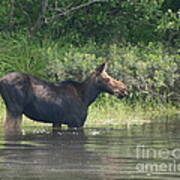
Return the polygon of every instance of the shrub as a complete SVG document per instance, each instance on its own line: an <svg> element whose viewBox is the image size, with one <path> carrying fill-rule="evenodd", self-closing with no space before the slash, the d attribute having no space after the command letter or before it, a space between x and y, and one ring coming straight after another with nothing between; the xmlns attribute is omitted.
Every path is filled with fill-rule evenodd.
<svg viewBox="0 0 180 180"><path fill-rule="evenodd" d="M130 46L122 47L115 45L108 47L104 48L104 54L99 53L100 47L93 44L86 47L76 47L72 46L64 51L65 50L58 52L56 48L49 51L49 56L53 54L54 58L50 61L50 66L48 66L48 72L50 72L50 77L57 80L70 79L80 80L81 81L85 79L90 71L94 70L96 66L108 59L110 65L109 72L112 76L116 78L124 81L129 86L130 92L130 100L157 101L163 102L172 101L178 101L180 96L178 88L178 83L180 79L179 68L179 55L175 54L168 54L165 48L160 44L154 44L150 43L147 49L143 49L136 46Z"/></svg>
<svg viewBox="0 0 180 180"><path fill-rule="evenodd" d="M0 54L1 58L0 65L0 74L1 76L9 72L18 71L29 73L53 81L59 81L67 79L82 81L87 77L90 72L94 70L97 66L107 60L108 60L110 67L108 71L114 78L122 80L129 86L130 92L128 99L131 103L136 101L147 102L178 102L180 99L179 87L180 81L180 55L176 54L170 54L162 44L158 43L150 43L144 50L138 46L129 45L125 46L112 45L108 47L104 45L100 46L91 42L82 47L76 47L66 43L63 47L63 42L58 42L47 40L41 42L36 40L30 41L27 37L14 35L13 38L6 36L0 36ZM104 104L104 100L109 96L103 94L101 100Z"/></svg>

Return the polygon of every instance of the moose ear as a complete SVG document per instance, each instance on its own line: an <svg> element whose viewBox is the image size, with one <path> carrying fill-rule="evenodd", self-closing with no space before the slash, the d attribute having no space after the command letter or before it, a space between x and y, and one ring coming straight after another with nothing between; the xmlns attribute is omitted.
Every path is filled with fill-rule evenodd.
<svg viewBox="0 0 180 180"><path fill-rule="evenodd" d="M108 67L108 64L107 63L103 63L103 64L99 66L96 70L96 73L99 74L100 74L106 71Z"/></svg>

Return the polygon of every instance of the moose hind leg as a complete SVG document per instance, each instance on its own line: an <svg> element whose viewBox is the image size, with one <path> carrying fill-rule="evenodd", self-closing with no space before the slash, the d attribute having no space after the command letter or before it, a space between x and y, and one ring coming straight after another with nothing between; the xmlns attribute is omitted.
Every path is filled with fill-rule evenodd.
<svg viewBox="0 0 180 180"><path fill-rule="evenodd" d="M7 110L6 111L6 119L4 125L5 130L9 131L13 130L17 131L20 130L20 127L22 119L22 114L12 113L11 111Z"/></svg>

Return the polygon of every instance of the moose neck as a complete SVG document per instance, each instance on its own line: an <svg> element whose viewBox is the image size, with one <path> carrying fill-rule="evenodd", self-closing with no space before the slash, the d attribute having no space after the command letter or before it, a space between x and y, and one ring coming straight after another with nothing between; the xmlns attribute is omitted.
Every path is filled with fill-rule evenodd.
<svg viewBox="0 0 180 180"><path fill-rule="evenodd" d="M101 92L98 88L96 84L96 82L95 82L91 79L86 79L88 80L84 81L83 86L83 91L84 89L83 95L84 97L83 98L86 105L87 106L88 106L94 102Z"/></svg>

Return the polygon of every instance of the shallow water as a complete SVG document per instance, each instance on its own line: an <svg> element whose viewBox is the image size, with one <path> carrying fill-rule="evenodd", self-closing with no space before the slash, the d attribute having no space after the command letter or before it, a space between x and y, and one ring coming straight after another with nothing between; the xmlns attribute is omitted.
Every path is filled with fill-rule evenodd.
<svg viewBox="0 0 180 180"><path fill-rule="evenodd" d="M164 179L162 180L180 179L180 115L176 115L171 117L160 117L152 122L123 124L120 129L100 128L86 128L80 131L74 130L64 130L52 132L51 127L24 127L22 135L5 134L1 126L0 137L0 180L17 179L19 180L24 179L44 179L81 180L108 180L131 179L143 180L150 179Z"/></svg>

